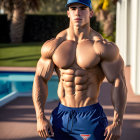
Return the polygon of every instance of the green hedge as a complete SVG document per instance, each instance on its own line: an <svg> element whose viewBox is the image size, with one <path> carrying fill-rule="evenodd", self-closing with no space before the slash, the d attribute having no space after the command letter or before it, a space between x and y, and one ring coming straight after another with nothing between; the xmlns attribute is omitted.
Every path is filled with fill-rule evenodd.
<svg viewBox="0 0 140 140"><path fill-rule="evenodd" d="M65 15L27 15L25 21L24 33L23 38L23 42L43 42L49 39L54 37L61 31L67 28L68 28L69 22L69 20L67 16ZM10 41L9 37L10 23L6 18L6 15L0 15L0 34L0 42L2 42L6 43ZM98 22L97 23L95 18L94 16L91 20L91 27L98 32L100 32L100 26ZM2 36L4 37L1 38L1 36ZM2 24L1 22L2 19Z"/></svg>

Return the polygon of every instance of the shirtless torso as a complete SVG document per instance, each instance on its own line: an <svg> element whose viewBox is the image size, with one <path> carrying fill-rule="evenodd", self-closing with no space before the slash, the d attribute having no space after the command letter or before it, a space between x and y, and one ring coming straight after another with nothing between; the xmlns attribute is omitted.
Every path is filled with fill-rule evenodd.
<svg viewBox="0 0 140 140"><path fill-rule="evenodd" d="M71 40L67 40L63 37L50 40L45 43L42 49L42 54L44 58L41 59L49 59L51 65L49 66L48 67L55 67L57 73L59 78L58 95L59 98L62 104L67 106L70 107L81 107L97 103L98 101L99 91L100 85L105 77L104 73L102 69L101 63L104 59L112 61L118 57L118 50L117 46L113 45L113 44L103 40L101 38L99 35L91 36L97 40L91 39L85 39L78 42ZM52 73L53 72L53 68L51 69L47 69L47 66L46 67L47 70L49 70L48 74ZM65 34L65 37L67 31L63 31L65 32L59 34ZM93 30L91 34L95 34ZM47 74L46 77L48 76Z"/></svg>
<svg viewBox="0 0 140 140"><path fill-rule="evenodd" d="M97 98L99 93L99 87L104 77L104 75L100 67L100 58L96 53L94 47L94 41L92 40L88 40L88 39L80 42L70 41L71 40L66 40L60 44L54 53L53 58L52 56L54 64L58 67L58 71L60 71L60 79L58 91L58 95L61 101L61 103L67 106L72 107L80 107L89 105L94 104L98 102Z"/></svg>

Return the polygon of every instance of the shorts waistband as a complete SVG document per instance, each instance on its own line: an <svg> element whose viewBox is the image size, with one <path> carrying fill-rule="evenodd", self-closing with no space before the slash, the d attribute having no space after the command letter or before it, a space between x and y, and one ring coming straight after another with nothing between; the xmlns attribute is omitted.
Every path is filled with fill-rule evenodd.
<svg viewBox="0 0 140 140"><path fill-rule="evenodd" d="M74 107L69 107L62 105L64 104L59 103L58 108L59 109L65 111L72 111L81 112L85 112L97 109L98 108L102 108L100 104L98 103L87 106L83 107L76 108Z"/></svg>

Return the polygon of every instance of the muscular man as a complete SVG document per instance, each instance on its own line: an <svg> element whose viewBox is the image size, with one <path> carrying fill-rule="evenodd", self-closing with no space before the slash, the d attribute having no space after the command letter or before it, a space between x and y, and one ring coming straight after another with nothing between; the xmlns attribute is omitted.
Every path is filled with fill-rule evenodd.
<svg viewBox="0 0 140 140"><path fill-rule="evenodd" d="M119 53L119 49L114 43L106 41L99 33L90 28L90 18L92 17L93 13L90 0L68 0L66 7L68 7L67 14L70 20L69 28L63 31L56 36L56 38L50 40L45 43L44 44L41 50L41 57L38 62L34 81L33 90L33 100L36 112L37 122L37 130L40 136L46 138L49 140L104 140L117 140L120 138L121 134L123 120L123 116L125 109L127 92L124 74L124 63ZM111 96L112 101L114 108L114 116L113 123L108 126L107 119L100 104L98 103L98 99L100 86L102 82L105 77L113 86ZM52 113L50 122L46 118L44 112L45 103L48 95L48 91L47 82L51 77L54 70L55 70L59 78L58 92L58 96L60 100L58 107L54 109Z"/></svg>

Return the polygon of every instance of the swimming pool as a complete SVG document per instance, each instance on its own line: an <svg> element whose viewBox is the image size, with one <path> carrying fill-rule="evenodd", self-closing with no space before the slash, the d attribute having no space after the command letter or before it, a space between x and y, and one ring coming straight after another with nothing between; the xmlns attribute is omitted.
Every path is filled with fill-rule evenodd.
<svg viewBox="0 0 140 140"><path fill-rule="evenodd" d="M11 99L15 98L19 96L31 96L32 94L32 87L35 74L34 72L6 72L0 71L0 102L1 102L0 104L2 104L2 101L6 99L10 100ZM58 77L54 75L53 75L51 79L48 83L48 90L49 94L48 95L48 99L46 100L53 100L58 99L57 93L58 81Z"/></svg>

